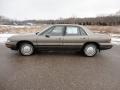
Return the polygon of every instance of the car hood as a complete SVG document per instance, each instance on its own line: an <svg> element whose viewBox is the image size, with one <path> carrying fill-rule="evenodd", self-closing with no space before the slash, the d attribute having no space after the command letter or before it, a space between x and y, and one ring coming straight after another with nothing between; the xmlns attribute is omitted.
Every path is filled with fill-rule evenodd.
<svg viewBox="0 0 120 90"><path fill-rule="evenodd" d="M8 38L8 40L15 41L24 40L28 40L32 39L37 35L34 33L29 33L31 34L26 34L14 35Z"/></svg>

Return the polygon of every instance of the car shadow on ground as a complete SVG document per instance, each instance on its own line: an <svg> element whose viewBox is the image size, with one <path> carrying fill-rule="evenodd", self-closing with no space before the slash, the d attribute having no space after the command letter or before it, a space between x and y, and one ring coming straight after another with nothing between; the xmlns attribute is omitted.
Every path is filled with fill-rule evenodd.
<svg viewBox="0 0 120 90"><path fill-rule="evenodd" d="M41 56L39 57L43 56L41 57L52 56L50 57L55 56L56 56L57 59L57 55L59 57L66 57L64 56L69 57L79 57L88 58L92 58L92 57L88 57L83 54L83 52L67 51L35 51L33 55L29 56L23 56L18 52L20 51L12 51L12 53L11 51L12 55L19 57L33 57L38 56L36 57ZM97 57L101 56L101 53L103 52L99 52L94 56L93 57Z"/></svg>

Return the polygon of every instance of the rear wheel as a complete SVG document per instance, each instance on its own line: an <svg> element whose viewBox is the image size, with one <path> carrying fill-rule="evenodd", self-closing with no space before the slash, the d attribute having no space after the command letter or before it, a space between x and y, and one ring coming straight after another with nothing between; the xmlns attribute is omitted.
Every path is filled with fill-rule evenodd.
<svg viewBox="0 0 120 90"><path fill-rule="evenodd" d="M86 56L91 57L96 55L98 51L98 49L96 45L94 44L88 44L84 47L83 51Z"/></svg>
<svg viewBox="0 0 120 90"><path fill-rule="evenodd" d="M20 43L19 52L22 54L20 55L28 56L32 55L34 51L34 49L33 45L32 45L28 43L22 43L21 45Z"/></svg>

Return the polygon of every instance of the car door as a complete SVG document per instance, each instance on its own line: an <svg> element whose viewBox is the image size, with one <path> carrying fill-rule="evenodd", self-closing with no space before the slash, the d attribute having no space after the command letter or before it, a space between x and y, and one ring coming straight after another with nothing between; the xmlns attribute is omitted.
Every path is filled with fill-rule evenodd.
<svg viewBox="0 0 120 90"><path fill-rule="evenodd" d="M86 33L81 27L75 26L66 26L65 34L63 38L63 46L66 47L70 48L68 47L72 48L70 47L77 48L77 45L79 47L83 45L88 39L88 37Z"/></svg>
<svg viewBox="0 0 120 90"><path fill-rule="evenodd" d="M38 35L37 42L38 46L41 46L49 48L50 47L56 47L54 48L59 47L61 47L62 43L63 34L64 30L64 26L54 26L50 28L40 35Z"/></svg>

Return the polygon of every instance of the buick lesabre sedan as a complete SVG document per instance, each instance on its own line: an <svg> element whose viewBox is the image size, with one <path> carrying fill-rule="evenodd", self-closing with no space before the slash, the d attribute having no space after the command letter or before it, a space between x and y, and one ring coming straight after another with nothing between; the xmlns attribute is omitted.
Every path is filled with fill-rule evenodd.
<svg viewBox="0 0 120 90"><path fill-rule="evenodd" d="M6 45L7 47L12 49L13 50L18 50L21 54L22 55L28 56L33 54L36 49L43 50L65 50L63 51L70 50L81 51L85 54L84 55L91 57L94 56L101 50L106 50L112 48L111 39L109 35L100 34L94 33L93 32L89 30L85 27L78 25L64 24L62 24L57 25L53 25L44 30L40 32L38 32L34 34L29 34L19 35L13 36L7 39Z"/></svg>

